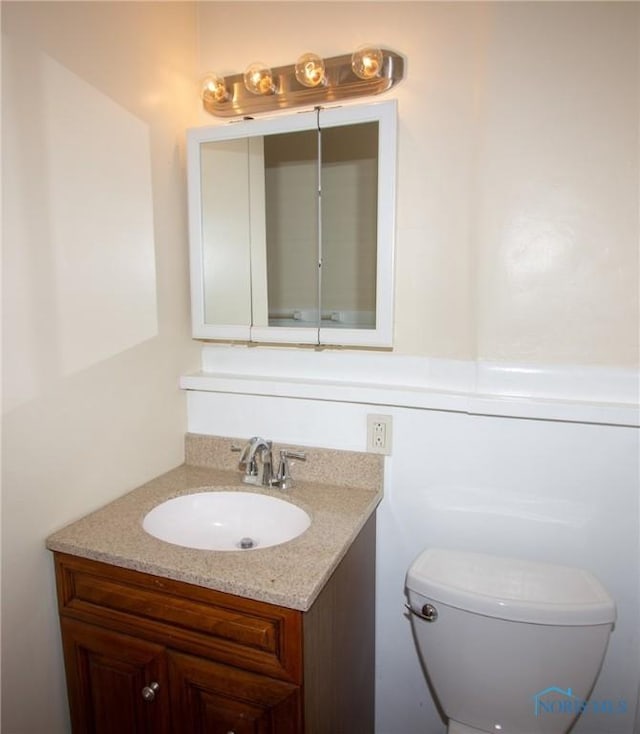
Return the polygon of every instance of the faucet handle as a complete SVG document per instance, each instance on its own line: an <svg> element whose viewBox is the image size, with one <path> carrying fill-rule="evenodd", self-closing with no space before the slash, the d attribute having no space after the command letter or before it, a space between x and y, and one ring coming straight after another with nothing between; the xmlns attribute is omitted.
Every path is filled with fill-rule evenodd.
<svg viewBox="0 0 640 734"><path fill-rule="evenodd" d="M296 459L306 461L306 455L304 452L296 451L289 449L281 449L279 452L279 464L275 479L273 481L273 485L281 489L287 489L293 487L293 479L290 473L290 469L288 459Z"/></svg>
<svg viewBox="0 0 640 734"><path fill-rule="evenodd" d="M280 449L280 454L281 458L293 458L301 460L306 462L306 453L286 448L284 449Z"/></svg>

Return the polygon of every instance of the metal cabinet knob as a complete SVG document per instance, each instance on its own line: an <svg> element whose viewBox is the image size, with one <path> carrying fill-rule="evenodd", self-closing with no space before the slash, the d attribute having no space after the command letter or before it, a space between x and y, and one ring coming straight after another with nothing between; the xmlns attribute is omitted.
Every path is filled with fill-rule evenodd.
<svg viewBox="0 0 640 734"><path fill-rule="evenodd" d="M152 682L147 686L143 687L141 694L143 699L148 702L152 702L155 698L156 694L160 687L160 685L156 682Z"/></svg>

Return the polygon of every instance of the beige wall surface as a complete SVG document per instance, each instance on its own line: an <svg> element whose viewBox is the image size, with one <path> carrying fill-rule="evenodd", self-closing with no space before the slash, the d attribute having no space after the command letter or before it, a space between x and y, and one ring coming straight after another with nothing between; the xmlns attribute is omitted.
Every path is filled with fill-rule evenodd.
<svg viewBox="0 0 640 734"><path fill-rule="evenodd" d="M346 53L363 43L374 42L406 55L406 79L387 96L397 96L399 107L395 351L403 354L518 362L626 366L638 365L639 311L638 293L639 47L640 5L620 2L586 3L441 3L417 2L299 3L199 3L200 70L235 74L257 59L272 66L291 63L306 50L329 56ZM243 33L218 31L242 27Z"/></svg>
<svg viewBox="0 0 640 734"><path fill-rule="evenodd" d="M184 132L197 115L194 5L188 3L2 2L3 364L2 590L2 731L8 734L59 734L69 729L56 614L52 563L43 541L54 530L182 461L186 402L178 387L178 375L198 368L197 347L190 341L184 160Z"/></svg>
<svg viewBox="0 0 640 734"><path fill-rule="evenodd" d="M353 2L349 3L2 2L3 365L2 614L2 730L8 734L62 734L68 727L50 558L43 541L50 532L181 461L186 404L178 389L178 375L197 369L197 346L190 340L184 156L184 128L217 122L198 110L196 79L208 69L234 74L258 58L274 66L293 62L304 50L332 56L374 41L406 55L407 78L390 93L399 103L395 350L399 354L536 363L638 366L638 124L640 4L632 3Z"/></svg>

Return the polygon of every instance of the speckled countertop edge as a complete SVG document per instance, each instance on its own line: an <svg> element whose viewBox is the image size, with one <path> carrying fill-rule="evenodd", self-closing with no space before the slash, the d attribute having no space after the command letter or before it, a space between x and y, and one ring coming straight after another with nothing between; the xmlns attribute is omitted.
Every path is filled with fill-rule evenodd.
<svg viewBox="0 0 640 734"><path fill-rule="evenodd" d="M263 489L241 483L241 472L207 466L183 464L51 535L45 543L50 550L62 552L303 611L307 611L382 498L382 462L378 456L353 452L339 452L350 465L368 464L371 489L325 482L298 480L292 490ZM142 519L153 507L170 498L212 488L217 490L248 491L271 495L292 502L308 512L312 520L310 528L297 538L281 545L246 551L208 551L185 548L156 539L142 530ZM313 454L317 461L323 458Z"/></svg>

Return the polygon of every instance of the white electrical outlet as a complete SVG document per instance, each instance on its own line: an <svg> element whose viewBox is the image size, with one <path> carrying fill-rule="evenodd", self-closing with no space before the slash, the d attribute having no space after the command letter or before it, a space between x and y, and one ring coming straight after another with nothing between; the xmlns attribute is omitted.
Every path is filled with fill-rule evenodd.
<svg viewBox="0 0 640 734"><path fill-rule="evenodd" d="M386 415L369 414L367 417L367 451L369 452L387 455L391 455L392 437L392 416Z"/></svg>

